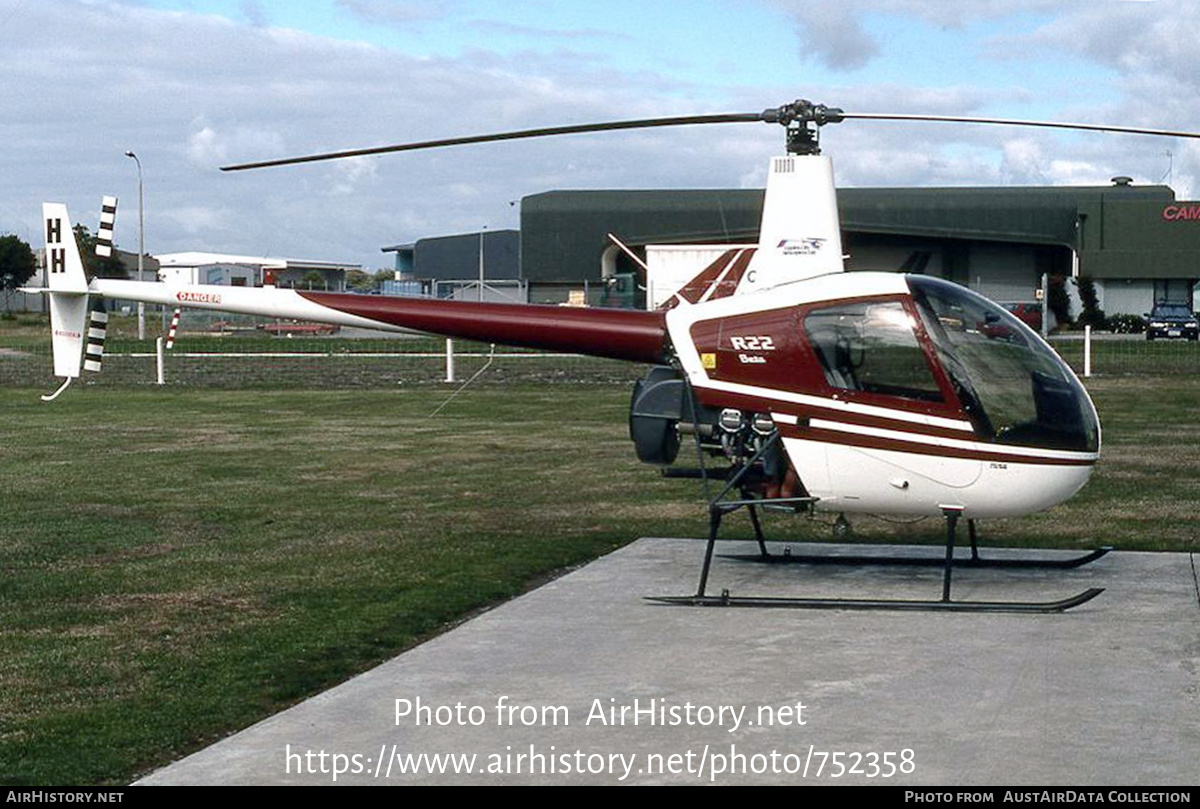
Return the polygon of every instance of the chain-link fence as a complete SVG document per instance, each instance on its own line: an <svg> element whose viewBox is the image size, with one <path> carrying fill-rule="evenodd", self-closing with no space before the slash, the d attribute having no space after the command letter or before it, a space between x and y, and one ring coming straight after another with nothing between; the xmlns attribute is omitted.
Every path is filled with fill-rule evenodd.
<svg viewBox="0 0 1200 809"><path fill-rule="evenodd" d="M617 361L453 341L452 356L447 356L447 341L436 337L398 336L344 329L331 333L315 333L288 323L264 324L253 319L186 312L187 327L170 350L163 351L162 376L164 385L221 388L313 387L318 388L382 387L411 384L460 383L478 374L476 383L572 381L586 383L630 382L644 375L644 366ZM1144 335L1098 333L1090 336L1090 368L1092 375L1179 375L1200 373L1200 344L1185 340L1146 340ZM0 322L0 385L55 389L48 323L45 316L31 314ZM157 385L159 369L155 340L161 328L159 316L148 317L149 339L135 340L136 326L132 318L116 318L106 345L102 373L83 375L83 384L114 386ZM1051 337L1050 343L1078 373L1084 375L1087 349L1083 333L1075 332Z"/></svg>
<svg viewBox="0 0 1200 809"><path fill-rule="evenodd" d="M1050 343L1081 377L1088 371L1093 375L1109 376L1124 375L1194 375L1200 372L1200 344L1185 339L1147 340L1144 334L1114 334L1106 332L1092 332L1088 338L1083 332L1072 332L1067 334L1051 336Z"/></svg>

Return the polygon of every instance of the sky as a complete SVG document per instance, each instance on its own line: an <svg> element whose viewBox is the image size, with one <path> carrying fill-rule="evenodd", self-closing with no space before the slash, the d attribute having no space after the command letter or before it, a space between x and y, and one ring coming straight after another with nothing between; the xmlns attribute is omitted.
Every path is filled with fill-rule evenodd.
<svg viewBox="0 0 1200 809"><path fill-rule="evenodd" d="M146 249L152 254L193 250L357 263L371 270L392 265L380 248L434 236L518 227L521 197L558 189L754 188L763 186L769 157L784 150L780 127L758 123L568 136L230 173L217 170L228 163L480 133L632 118L757 111L802 98L855 112L920 113L1070 121L1200 131L1200 84L1192 77L1200 56L1200 4L1175 0L564 0L0 0L0 233L14 233L39 247L41 201L66 202L74 218L95 230L102 195L118 195L117 246L136 251L138 169L125 151L136 153L143 169ZM1200 141L978 126L857 121L826 127L821 141L841 187L1106 184L1116 175L1172 186L1181 200L1200 194Z"/></svg>

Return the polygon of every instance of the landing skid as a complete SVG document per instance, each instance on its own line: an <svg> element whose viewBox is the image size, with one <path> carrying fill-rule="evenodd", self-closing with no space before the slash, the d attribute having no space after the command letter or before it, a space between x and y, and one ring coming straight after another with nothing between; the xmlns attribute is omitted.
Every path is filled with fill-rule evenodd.
<svg viewBox="0 0 1200 809"><path fill-rule="evenodd" d="M652 601L675 605L698 606L864 610L899 610L965 612L1005 612L1048 613L1061 612L1085 603L1103 592L1103 588L1090 588L1077 595L1057 601L1039 602L1004 602L940 600L932 601L889 599L839 599L817 598L732 597L726 590L719 596L686 596L646 597Z"/></svg>
<svg viewBox="0 0 1200 809"><path fill-rule="evenodd" d="M971 548L970 559L956 559L954 553L958 522L962 515L962 508L942 507L946 530L945 556L941 561L927 557L913 557L774 555L768 553L756 509L768 505L786 506L793 509L805 507L815 502L813 498L789 498L766 501L759 499L725 500L726 496L737 486L750 463L733 476L709 505L710 519L709 534L697 592L690 596L646 597L652 601L671 605L819 609L1047 613L1062 612L1087 602L1103 592L1103 588L1090 588L1074 596L1056 601L957 601L950 599L953 567L1013 567L1074 568L1106 555L1110 548L1102 548L1080 557L1062 560L1018 559L983 559L979 557L974 520L968 520ZM706 589L717 536L723 516L744 507L748 510L760 550L759 554L733 558L778 563L836 564L930 565L939 564L944 568L941 600L798 598L732 596L727 589L718 596L706 595ZM779 438L777 433L769 439L750 462L757 460Z"/></svg>

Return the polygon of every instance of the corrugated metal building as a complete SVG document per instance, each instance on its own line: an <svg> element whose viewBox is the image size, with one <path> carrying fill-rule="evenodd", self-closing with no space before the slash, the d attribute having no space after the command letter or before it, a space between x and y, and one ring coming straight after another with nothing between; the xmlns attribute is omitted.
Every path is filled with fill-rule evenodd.
<svg viewBox="0 0 1200 809"><path fill-rule="evenodd" d="M504 229L420 239L413 243L383 247L381 251L396 253L395 270L405 275L410 275L422 280L457 281L478 278L480 263L484 265L486 279L520 279L520 236L519 231Z"/></svg>
<svg viewBox="0 0 1200 809"><path fill-rule="evenodd" d="M1176 202L1174 191L1167 186L1135 186L1118 177L1112 185L1095 187L1051 187L840 189L838 201L849 268L918 272L940 276L971 287L997 300L1033 300L1043 273L1094 278L1101 305L1108 313L1146 313L1157 299L1191 303L1200 273L1200 203ZM635 249L648 244L754 242L764 198L762 190L690 190L686 191L554 191L523 198L521 213L521 275L534 287L599 281L616 273L634 271L634 266L608 238L610 232Z"/></svg>

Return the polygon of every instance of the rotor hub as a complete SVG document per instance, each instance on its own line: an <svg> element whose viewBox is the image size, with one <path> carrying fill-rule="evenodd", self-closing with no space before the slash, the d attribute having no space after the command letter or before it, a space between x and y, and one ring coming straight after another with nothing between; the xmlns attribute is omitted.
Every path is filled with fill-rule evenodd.
<svg viewBox="0 0 1200 809"><path fill-rule="evenodd" d="M801 99L788 104L765 110L760 114L761 120L768 123L778 123L786 127L787 133L787 150L789 154L814 155L820 154L819 143L819 128L826 124L844 121L844 111L840 108L835 108Z"/></svg>

